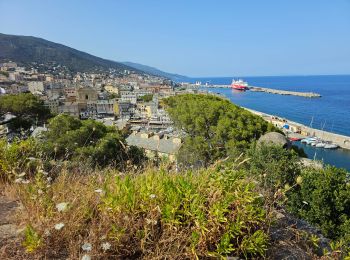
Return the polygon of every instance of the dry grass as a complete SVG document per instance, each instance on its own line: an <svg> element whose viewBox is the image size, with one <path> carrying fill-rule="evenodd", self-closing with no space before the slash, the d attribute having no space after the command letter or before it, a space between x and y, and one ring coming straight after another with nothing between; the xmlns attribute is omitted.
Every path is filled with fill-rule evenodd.
<svg viewBox="0 0 350 260"><path fill-rule="evenodd" d="M94 259L104 259L109 258L178 259L227 256L231 255L247 257L262 257L267 249L268 237L266 233L269 223L268 213L264 208L264 200L256 191L254 185L242 177L239 171L217 167L197 172L171 173L162 168L148 168L141 173L131 172L124 174L111 170L100 172L92 172L88 175L71 175L64 169L53 183L47 182L47 176L42 172L37 173L31 183L13 185L8 189L24 206L19 212L17 220L19 225L25 228L22 244L26 250L28 257L39 258L47 258L68 257L75 260L87 254ZM58 231L54 226L61 223L65 225ZM84 243L87 248L83 249Z"/></svg>

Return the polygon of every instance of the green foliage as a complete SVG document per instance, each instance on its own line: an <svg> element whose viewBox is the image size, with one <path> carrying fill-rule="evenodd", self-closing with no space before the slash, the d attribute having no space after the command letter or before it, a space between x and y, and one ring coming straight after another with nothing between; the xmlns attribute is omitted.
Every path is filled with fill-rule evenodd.
<svg viewBox="0 0 350 260"><path fill-rule="evenodd" d="M233 104L229 101L212 95L199 95L187 94L168 98L164 100L165 106L175 125L186 132L189 135L179 153L185 158L191 158L194 160L199 160L203 165L207 165L220 158L231 155L235 156L240 152L247 148L252 141L258 138L263 134L270 131L275 130L274 126L266 122L260 117ZM181 162L185 163L186 159Z"/></svg>
<svg viewBox="0 0 350 260"><path fill-rule="evenodd" d="M14 180L15 179L24 172L28 176L34 173L39 162L36 158L39 156L38 151L38 144L34 139L30 138L26 140L16 140L10 144L4 139L0 139L0 179L4 181Z"/></svg>
<svg viewBox="0 0 350 260"><path fill-rule="evenodd" d="M108 127L101 123L93 120L86 120L82 121L67 115L62 114L51 119L48 126L49 130L44 134L42 142L42 149L46 155L50 158L58 160L72 160L78 162L88 162L93 166L97 165L103 167L109 165L113 165L121 168L125 166L128 160L139 163L146 159L143 152L135 147L127 150L124 138L121 132L112 127Z"/></svg>
<svg viewBox="0 0 350 260"><path fill-rule="evenodd" d="M94 256L103 259L117 257L122 258L138 255L148 259L160 258L166 256L170 259L184 259L195 258L237 256L248 258L263 257L266 253L269 240L267 233L270 224L269 211L264 200L258 193L254 184L245 178L241 171L219 166L199 171L188 171L181 174L169 172L162 168L150 168L136 174L130 173L125 175L111 169L98 171L98 173L88 175L72 176L63 169L55 181L48 181L45 174L39 171L29 184L17 186L20 200L24 207L20 213L21 221L27 223L23 244L28 252L36 252L36 258L40 258L40 252L52 252L51 258L56 253L67 252L71 258L81 251L82 241L87 241L92 244ZM57 206L62 203L69 205L69 210L59 211ZM105 241L111 245L109 251L103 251L101 245ZM61 222L65 227L58 230L55 225Z"/></svg>
<svg viewBox="0 0 350 260"><path fill-rule="evenodd" d="M275 191L280 188L284 188L286 184L287 185L292 186L295 182L296 178L300 175L301 167L298 155L292 150L288 150L278 146L261 144L259 145L254 145L248 150L247 155L249 159L248 169L250 174L254 176L259 182L262 187Z"/></svg>
<svg viewBox="0 0 350 260"><path fill-rule="evenodd" d="M152 101L153 97L153 94L148 94L141 96L138 98L144 102L148 102Z"/></svg>
<svg viewBox="0 0 350 260"><path fill-rule="evenodd" d="M6 71L0 71L0 74L5 76L8 77L9 77L9 73Z"/></svg>
<svg viewBox="0 0 350 260"><path fill-rule="evenodd" d="M326 168L321 170L311 169L304 169L301 174L302 182L287 193L288 199L288 209L302 218L320 227L324 234L328 237L335 239L342 238L346 239L346 243L350 243L350 186L347 174L344 170L328 166Z"/></svg>
<svg viewBox="0 0 350 260"><path fill-rule="evenodd" d="M45 120L51 116L49 109L45 107L43 102L37 97L29 93L20 93L22 94L10 95L5 95L0 97L0 115L9 112L17 116L17 119L9 126L13 128L11 129L17 130L20 128L28 128L37 121L41 121Z"/></svg>
<svg viewBox="0 0 350 260"><path fill-rule="evenodd" d="M34 251L40 247L42 240L38 233L37 233L31 225L27 225L24 232L25 239L23 243L23 245L26 249L26 251L30 253Z"/></svg>

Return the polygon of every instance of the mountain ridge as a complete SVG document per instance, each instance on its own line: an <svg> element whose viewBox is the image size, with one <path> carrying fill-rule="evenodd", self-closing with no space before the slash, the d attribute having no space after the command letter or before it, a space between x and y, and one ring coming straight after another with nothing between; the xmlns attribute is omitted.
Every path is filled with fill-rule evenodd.
<svg viewBox="0 0 350 260"><path fill-rule="evenodd" d="M118 71L131 70L141 73L143 72L139 70L121 63L110 60L104 59L62 44L49 41L45 39L32 36L12 35L4 34L0 33L0 62L12 61L23 64L28 64L32 62L44 63L55 62L65 66L74 72L87 72L99 70L106 71L110 69L114 69Z"/></svg>
<svg viewBox="0 0 350 260"><path fill-rule="evenodd" d="M139 63L131 62L125 61L127 62L122 62L123 64L133 68L138 69L147 73L158 76L169 78L173 80L178 82L181 81L187 81L189 78L190 77L174 73L165 72L157 68Z"/></svg>

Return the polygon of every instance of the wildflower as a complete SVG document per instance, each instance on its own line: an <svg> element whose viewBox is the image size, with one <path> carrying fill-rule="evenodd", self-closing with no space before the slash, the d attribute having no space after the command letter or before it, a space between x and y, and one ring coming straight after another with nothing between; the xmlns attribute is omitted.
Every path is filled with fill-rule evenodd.
<svg viewBox="0 0 350 260"><path fill-rule="evenodd" d="M101 189L96 189L95 192L98 193L102 193L104 191Z"/></svg>
<svg viewBox="0 0 350 260"><path fill-rule="evenodd" d="M156 220L146 219L146 222L149 226L151 224L156 225L158 222Z"/></svg>
<svg viewBox="0 0 350 260"><path fill-rule="evenodd" d="M47 179L48 182L51 182L52 180L51 176L50 178L49 176Z"/></svg>
<svg viewBox="0 0 350 260"><path fill-rule="evenodd" d="M91 257L89 256L90 255L84 254L81 259L82 260L91 260Z"/></svg>
<svg viewBox="0 0 350 260"><path fill-rule="evenodd" d="M69 203L63 202L58 204L57 203L56 207L58 211L59 212L63 212L67 210L68 204Z"/></svg>
<svg viewBox="0 0 350 260"><path fill-rule="evenodd" d="M149 197L152 199L156 198L156 195L155 194L151 194Z"/></svg>
<svg viewBox="0 0 350 260"><path fill-rule="evenodd" d="M40 195L44 194L42 193L44 192L40 189L38 189L37 193Z"/></svg>
<svg viewBox="0 0 350 260"><path fill-rule="evenodd" d="M92 130L95 131L96 129L94 126Z"/></svg>
<svg viewBox="0 0 350 260"><path fill-rule="evenodd" d="M91 251L92 250L92 246L91 243L85 243L82 245L82 249L85 251Z"/></svg>
<svg viewBox="0 0 350 260"><path fill-rule="evenodd" d="M302 201L303 204L308 205L308 202L304 201Z"/></svg>
<svg viewBox="0 0 350 260"><path fill-rule="evenodd" d="M298 176L296 179L296 183L300 185L301 184L303 180L301 176Z"/></svg>
<svg viewBox="0 0 350 260"><path fill-rule="evenodd" d="M285 184L284 188L286 189L284 190L289 190L290 189L290 185L289 184Z"/></svg>
<svg viewBox="0 0 350 260"><path fill-rule="evenodd" d="M56 230L60 230L65 226L64 223L59 223L54 226L54 227Z"/></svg>
<svg viewBox="0 0 350 260"><path fill-rule="evenodd" d="M110 249L111 248L111 244L107 242L101 244L101 249L102 247L103 251L106 251Z"/></svg>
<svg viewBox="0 0 350 260"><path fill-rule="evenodd" d="M22 177L26 175L25 171L24 173L23 171L22 173L18 175L18 177Z"/></svg>
<svg viewBox="0 0 350 260"><path fill-rule="evenodd" d="M20 183L24 180L21 178L17 178L15 181L15 183Z"/></svg>
<svg viewBox="0 0 350 260"><path fill-rule="evenodd" d="M47 228L44 232L45 237L46 236L50 236L51 234L49 230Z"/></svg>

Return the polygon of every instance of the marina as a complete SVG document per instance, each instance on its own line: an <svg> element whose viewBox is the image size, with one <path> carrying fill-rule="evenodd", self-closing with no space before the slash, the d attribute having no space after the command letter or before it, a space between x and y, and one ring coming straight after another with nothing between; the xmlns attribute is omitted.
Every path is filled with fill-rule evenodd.
<svg viewBox="0 0 350 260"><path fill-rule="evenodd" d="M334 149L339 147L345 149L350 150L350 136L341 135L309 127L302 124L285 119L250 109L246 108L245 109L255 114L260 116L267 121L280 128L283 129L289 139L293 141L297 141L317 147L317 148Z"/></svg>

